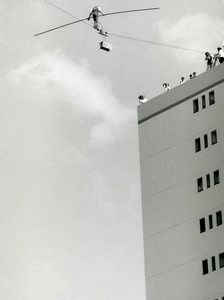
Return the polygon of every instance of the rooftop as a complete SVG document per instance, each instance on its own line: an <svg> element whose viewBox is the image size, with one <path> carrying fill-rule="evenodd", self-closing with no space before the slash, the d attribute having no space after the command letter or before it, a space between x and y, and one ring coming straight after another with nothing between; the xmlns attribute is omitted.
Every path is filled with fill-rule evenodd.
<svg viewBox="0 0 224 300"><path fill-rule="evenodd" d="M221 83L224 82L224 63L213 68L208 71L203 73L192 79L185 82L185 83L178 86L168 91L167 91L160 95L151 99L145 103L138 106L138 125L145 121L183 102L199 94L200 93Z"/></svg>

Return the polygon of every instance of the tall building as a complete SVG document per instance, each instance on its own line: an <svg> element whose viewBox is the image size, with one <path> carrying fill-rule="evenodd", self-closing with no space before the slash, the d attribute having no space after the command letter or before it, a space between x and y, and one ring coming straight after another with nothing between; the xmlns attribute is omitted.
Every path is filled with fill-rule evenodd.
<svg viewBox="0 0 224 300"><path fill-rule="evenodd" d="M147 300L224 300L224 64L222 64L158 96L139 106L138 111L141 177L145 265Z"/></svg>

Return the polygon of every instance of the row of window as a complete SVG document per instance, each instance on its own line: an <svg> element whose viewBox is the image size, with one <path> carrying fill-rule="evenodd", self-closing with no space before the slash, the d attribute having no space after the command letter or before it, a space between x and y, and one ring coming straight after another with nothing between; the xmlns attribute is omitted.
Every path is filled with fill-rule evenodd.
<svg viewBox="0 0 224 300"><path fill-rule="evenodd" d="M209 229L212 229L213 227L213 215L211 214L206 218L201 218L199 221L200 229L200 233L202 233ZM215 215L216 217L216 219L215 226L219 226L223 224L222 215L222 211L217 211ZM208 226L205 225L207 224ZM207 227L209 228L206 228Z"/></svg>
<svg viewBox="0 0 224 300"><path fill-rule="evenodd" d="M208 274L210 270L211 272L215 271L217 267L216 262L216 257L214 256L212 256L210 260L210 268L209 265L209 260L207 259L203 260L202 263L202 271L203 275ZM219 268L223 268L224 266L224 253L220 253L222 254L219 254Z"/></svg>
<svg viewBox="0 0 224 300"><path fill-rule="evenodd" d="M215 102L215 95L214 91L210 91L212 92L209 92L208 97L208 103L210 106L214 104ZM195 113L199 111L199 100L198 98L194 100L193 101L193 113ZM204 109L205 109L207 105L206 96L207 95L202 95L201 100L201 108Z"/></svg>
<svg viewBox="0 0 224 300"><path fill-rule="evenodd" d="M206 174L205 178L202 177L198 178L197 179L197 191L199 192L203 191L204 187L204 180L206 184L206 187L207 189L211 187L211 176L210 174ZM220 177L219 170L217 170L213 172L213 180L212 184L215 185L219 184L220 182Z"/></svg>
<svg viewBox="0 0 224 300"><path fill-rule="evenodd" d="M201 137L200 139L200 137L196 139L195 140L195 152L197 152L201 151L202 148L202 144L201 139L203 142L204 149L208 147L210 143L212 145L213 145L217 143L217 132L218 131L214 130L210 133L210 142L209 139L208 134L205 134L202 139Z"/></svg>
<svg viewBox="0 0 224 300"><path fill-rule="evenodd" d="M202 233L213 228L215 226L219 226L223 224L222 211L217 211L214 216L211 214L206 217L200 219L199 221L200 233ZM224 267L224 252L218 255L218 257L214 256L213 255L210 259L206 259L202 261L202 273L203 275L207 274L211 271L216 271L217 267L222 268ZM215 170L212 175L207 173L204 177L197 178L197 191L200 192L205 188L210 188L211 184L216 185L220 183L220 179L219 170ZM203 95L199 98L193 100L193 113L198 113L202 108L202 110L211 105L215 104L215 92L211 91L207 95ZM199 138L195 139L195 151L196 153L202 150L202 148L207 149L209 145L213 145L217 143L217 131L213 130L210 134L206 134ZM211 183L211 178L213 174L213 183ZM219 300L217 298L213 300ZM224 300L224 297L221 298Z"/></svg>

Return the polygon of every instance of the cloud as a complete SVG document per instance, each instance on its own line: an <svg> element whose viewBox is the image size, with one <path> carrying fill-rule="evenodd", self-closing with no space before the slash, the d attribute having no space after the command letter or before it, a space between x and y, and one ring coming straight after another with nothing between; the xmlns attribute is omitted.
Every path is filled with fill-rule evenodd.
<svg viewBox="0 0 224 300"><path fill-rule="evenodd" d="M206 13L199 13L194 15L188 14L183 17L175 22L163 20L158 23L158 27L160 34L161 38L164 42L168 44L186 48L204 51L216 51L217 44L219 40L219 33L222 37L220 30L222 29L220 25L224 22L220 19L211 17ZM183 61L183 55L185 55L185 61L192 61L198 59L194 53L189 52L187 57L185 52L182 56L182 52L178 51L179 52L175 52L181 61Z"/></svg>
<svg viewBox="0 0 224 300"><path fill-rule="evenodd" d="M121 130L133 119L133 111L125 106L113 95L108 79L102 78L91 72L85 64L80 65L65 58L61 52L58 51L53 53L44 53L39 57L21 65L10 74L9 78L17 85L27 85L34 91L42 96L44 94L51 99L61 97L70 103L75 111L82 115L87 121L91 123L92 128L90 128L89 137L89 143L92 145L106 144L119 138Z"/></svg>
<svg viewBox="0 0 224 300"><path fill-rule="evenodd" d="M2 209L0 215L5 227L2 239L6 241L7 246L1 252L1 263L6 262L3 266L6 280L0 278L1 290L5 298L39 299L45 295L55 299L61 299L70 292L72 299L83 299L82 295L88 295L92 298L99 299L101 294L124 298L128 298L133 292L129 287L129 277L126 272L133 274L133 282L143 282L141 266L136 265L134 272L129 257L135 262L142 250L135 247L141 235L136 233L136 227L140 233L141 225L137 218L140 214L138 196L139 187L135 175L138 168L136 136L132 129L137 125L134 118L137 112L128 109L113 95L108 79L102 78L91 72L86 64L78 64L66 59L61 52L46 53L21 65L8 75L8 82L1 82L2 101L0 102L1 120L0 175L2 180L0 184ZM114 266L112 270L108 266L108 261ZM21 276L11 277L12 272Z"/></svg>
<svg viewBox="0 0 224 300"><path fill-rule="evenodd" d="M119 199L123 195L123 204L119 203L119 209L133 198L130 187L135 180L138 166L137 151L137 133L136 110L125 107L113 94L108 79L100 77L90 71L86 63L78 64L66 59L60 51L51 54L46 52L36 58L24 63L8 74L8 86L4 87L5 93L4 100L0 104L2 116L1 126L4 130L1 143L5 146L0 149L2 160L1 169L6 178L5 191L9 191L10 182L14 181L14 188L17 192L17 198L23 199L25 193L27 198L32 190L38 194L48 195L49 199L53 197L51 193L59 195L66 199L87 195L94 199L94 203L104 210L117 205L115 199ZM104 207L105 198L109 199L108 204Z"/></svg>
<svg viewBox="0 0 224 300"><path fill-rule="evenodd" d="M24 182L30 182L30 185L46 186L45 182L49 182L49 177L54 184L57 191L61 190L62 194L67 193L67 187L72 188L72 192L91 193L95 186L95 169L102 174L102 178L106 176L111 180L110 186L121 184L122 192L126 189L122 186L129 185L133 178L131 172L127 175L126 167L133 165L133 157L136 153L137 146L135 138L137 134L136 111L125 106L113 94L108 79L98 76L91 71L86 63L78 64L67 59L61 52L57 51L53 53L45 52L39 56L21 65L9 73L7 78L9 88L5 87L6 93L4 100L0 104L0 108L5 120L2 125L5 129L3 139L5 158L6 172L12 171L8 178L14 178L20 187L20 173L24 176ZM117 175L120 171L119 180ZM136 159L134 166L138 163ZM18 177L15 171L18 170Z"/></svg>

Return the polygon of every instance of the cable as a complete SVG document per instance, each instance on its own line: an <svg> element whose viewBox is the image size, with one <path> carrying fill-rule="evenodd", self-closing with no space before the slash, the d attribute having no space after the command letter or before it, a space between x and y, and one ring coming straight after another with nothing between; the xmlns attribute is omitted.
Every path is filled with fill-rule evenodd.
<svg viewBox="0 0 224 300"><path fill-rule="evenodd" d="M46 0L42 0L45 2L59 10L60 10L65 13L77 19L78 21L79 19L79 18L75 16L61 8Z"/></svg>
<svg viewBox="0 0 224 300"><path fill-rule="evenodd" d="M79 20L79 18L65 10L46 0L42 0L45 2L57 9L74 18L77 20ZM91 27L93 26L88 23L84 21L82 22L90 27Z"/></svg>
<svg viewBox="0 0 224 300"><path fill-rule="evenodd" d="M108 34L121 38L132 40L139 42L149 43L152 44L162 46L174 48L182 50L190 51L200 53L200 54L206 52L204 51L193 49L177 46L163 43L156 42L148 40L140 39L132 37L125 36L111 33L108 32Z"/></svg>

